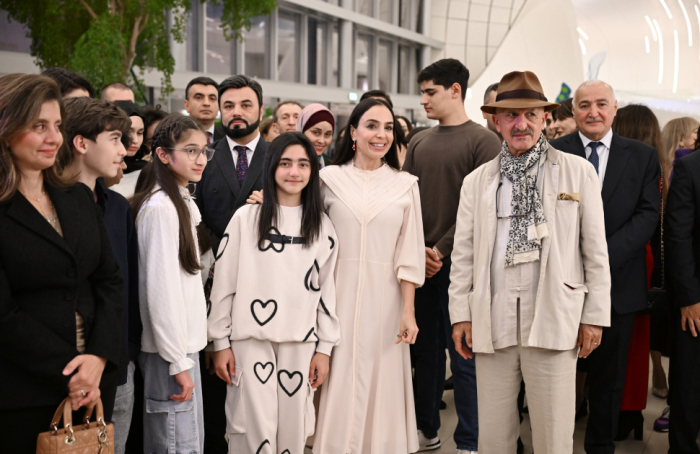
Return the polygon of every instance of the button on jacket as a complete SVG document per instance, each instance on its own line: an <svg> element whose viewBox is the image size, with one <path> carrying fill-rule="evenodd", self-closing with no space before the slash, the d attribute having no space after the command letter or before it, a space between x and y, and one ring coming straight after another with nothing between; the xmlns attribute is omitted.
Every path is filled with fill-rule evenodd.
<svg viewBox="0 0 700 454"><path fill-rule="evenodd" d="M6 392L0 400L0 409L7 409L57 405L68 395L67 385L70 378L62 375L63 368L79 354L76 348L76 310L85 321L86 353L108 359L105 373L115 369L123 357L120 324L123 301L123 281L103 224L101 211L94 201L93 191L79 183L69 188L46 187L47 193L55 207L63 233L62 238L46 220L19 191L8 201L0 204L0 376Z"/></svg>
<svg viewBox="0 0 700 454"><path fill-rule="evenodd" d="M602 326L610 326L610 271L599 182L593 166L582 158L561 152L549 146L544 167L544 188L541 195L549 235L542 240L540 270L531 328L527 341L528 346L557 350L575 349L580 323ZM473 351L480 353L493 353L491 309L491 263L494 250L497 220L495 203L500 176L500 156L476 170L465 178L461 193L452 261L450 295L450 318L453 323L472 321Z"/></svg>

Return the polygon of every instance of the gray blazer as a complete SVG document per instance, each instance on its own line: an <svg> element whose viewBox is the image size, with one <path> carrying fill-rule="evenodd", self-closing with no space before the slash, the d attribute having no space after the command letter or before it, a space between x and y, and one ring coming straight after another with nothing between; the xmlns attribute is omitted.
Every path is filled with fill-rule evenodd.
<svg viewBox="0 0 700 454"><path fill-rule="evenodd" d="M228 141L224 138L214 144L216 151L211 161L207 164L200 182L196 184L195 199L201 213L203 221L211 238L212 248L216 255L219 244L228 224L236 210L245 204L251 193L262 189L262 171L269 144L265 139L260 138L248 168L242 188L239 183L235 165Z"/></svg>

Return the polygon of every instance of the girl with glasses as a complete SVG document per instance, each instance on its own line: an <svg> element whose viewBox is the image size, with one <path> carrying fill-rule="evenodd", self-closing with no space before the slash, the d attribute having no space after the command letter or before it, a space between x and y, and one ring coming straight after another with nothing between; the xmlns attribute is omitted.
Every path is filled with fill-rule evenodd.
<svg viewBox="0 0 700 454"><path fill-rule="evenodd" d="M200 274L202 267L200 263L196 229L202 218L188 188L190 182L197 183L214 151L207 149L207 135L193 118L174 113L162 121L156 129L153 140L155 180L143 191L134 195L131 203L136 217L137 234L139 242L139 287L140 309L143 326L142 351L139 360L144 378L144 451L159 452L174 445L176 452L202 453L204 438L199 351L206 347L206 304Z"/></svg>

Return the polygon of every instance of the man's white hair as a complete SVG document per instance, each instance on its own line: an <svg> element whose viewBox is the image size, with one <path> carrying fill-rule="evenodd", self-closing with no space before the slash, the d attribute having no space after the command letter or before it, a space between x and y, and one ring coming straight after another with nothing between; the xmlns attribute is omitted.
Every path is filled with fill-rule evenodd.
<svg viewBox="0 0 700 454"><path fill-rule="evenodd" d="M586 87L598 85L603 85L607 87L610 91L612 95L612 102L616 101L615 93L611 85L601 80L593 79L584 82L577 88L574 94L574 101L573 99L574 109L577 104L577 95L580 89Z"/></svg>

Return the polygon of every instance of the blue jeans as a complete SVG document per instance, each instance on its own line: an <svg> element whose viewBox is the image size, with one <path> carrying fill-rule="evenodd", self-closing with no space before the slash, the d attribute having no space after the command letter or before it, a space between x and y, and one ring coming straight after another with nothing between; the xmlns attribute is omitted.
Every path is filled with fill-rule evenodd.
<svg viewBox="0 0 700 454"><path fill-rule="evenodd" d="M117 387L116 395L112 419L114 426L114 454L124 454L131 424L134 402L134 380L135 364L129 361L127 372L127 382Z"/></svg>
<svg viewBox="0 0 700 454"><path fill-rule="evenodd" d="M415 301L415 312L419 333L415 344L411 346L411 358L414 371L414 396L418 429L428 438L436 437L441 424L439 410L444 388L446 361L445 348L449 350L454 386L454 396L458 422L454 436L457 449L476 451L478 447L478 414L475 363L473 359L465 360L455 351L448 308L449 302L448 291L450 283L450 263L445 263L439 272L431 278L427 278L424 285L416 290Z"/></svg>
<svg viewBox="0 0 700 454"><path fill-rule="evenodd" d="M142 352L139 358L139 362L144 376L144 453L151 454L203 454L204 428L202 406L201 381L198 352L186 355L196 363L188 372L194 384L194 389L191 400L186 402L178 402L170 399L171 395L181 394L182 390L176 382L174 376L169 375L169 364L156 353L148 353Z"/></svg>

